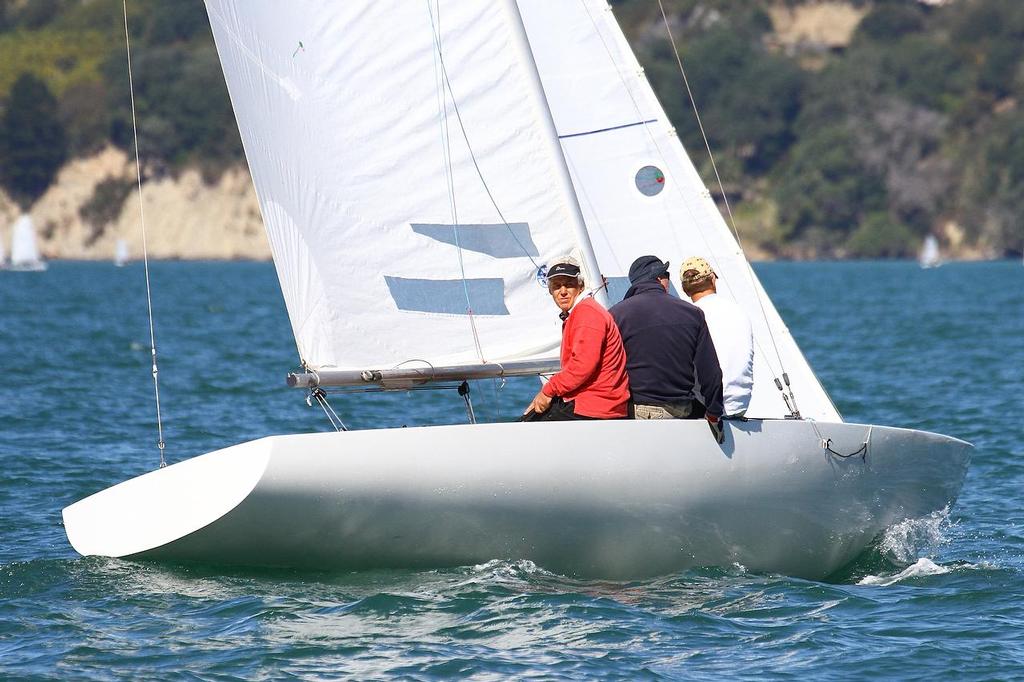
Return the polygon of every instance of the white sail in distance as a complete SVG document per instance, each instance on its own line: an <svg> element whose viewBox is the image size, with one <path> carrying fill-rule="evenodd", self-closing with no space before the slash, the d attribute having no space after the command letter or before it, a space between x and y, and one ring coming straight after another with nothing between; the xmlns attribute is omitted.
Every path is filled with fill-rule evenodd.
<svg viewBox="0 0 1024 682"><path fill-rule="evenodd" d="M842 420L745 258L665 114L605 0L518 0L531 46L602 273L610 279L610 302L618 302L628 286L627 271L634 258L651 253L671 262L673 286L680 291L678 267L689 256L705 256L719 276L718 294L735 300L750 317L755 337L754 391L747 415L753 417L783 417L790 413L773 380L787 372L802 416L837 422Z"/></svg>
<svg viewBox="0 0 1024 682"><path fill-rule="evenodd" d="M126 240L122 238L118 238L115 245L114 264L119 267L125 265L129 259L129 249Z"/></svg>
<svg viewBox="0 0 1024 682"><path fill-rule="evenodd" d="M554 257L579 250L568 177L559 193L559 153L529 59L529 53L515 44L522 28L509 4L396 0L365 2L242 0L207 0L206 4L301 359L308 368L366 369L424 362L437 366L557 358L561 335L557 313L538 274Z"/></svg>
<svg viewBox="0 0 1024 682"><path fill-rule="evenodd" d="M42 259L36 243L36 238L34 225L30 215L23 214L15 221L12 231L11 266L15 268L28 269L37 269L43 267Z"/></svg>

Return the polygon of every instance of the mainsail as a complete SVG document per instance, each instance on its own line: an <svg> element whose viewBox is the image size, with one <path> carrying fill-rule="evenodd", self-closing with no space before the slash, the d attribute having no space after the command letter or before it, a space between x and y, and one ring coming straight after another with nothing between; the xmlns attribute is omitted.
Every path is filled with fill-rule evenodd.
<svg viewBox="0 0 1024 682"><path fill-rule="evenodd" d="M678 265L690 254L707 257L721 277L720 293L737 301L751 317L755 336L755 389L748 416L781 417L790 413L772 379L788 373L803 416L834 421L841 419L752 271L684 150L604 0L525 0L485 3L395 0L369 2L206 0L302 363L312 370L360 370L416 364L454 366L556 357L560 331L538 274L553 257L572 251L593 257L608 280L611 302L620 299L628 266L635 257L651 252ZM567 193L559 175L567 165L574 185ZM525 55L516 39L524 28L530 46ZM587 228L583 237L574 229L580 209Z"/></svg>
<svg viewBox="0 0 1024 682"><path fill-rule="evenodd" d="M558 152L543 119L528 53L516 46L518 27L505 3L367 2L244 0L207 0L207 7L301 359L309 369L366 369L424 362L434 366L558 357L560 326L538 272L553 257L579 250L568 178L560 192Z"/></svg>

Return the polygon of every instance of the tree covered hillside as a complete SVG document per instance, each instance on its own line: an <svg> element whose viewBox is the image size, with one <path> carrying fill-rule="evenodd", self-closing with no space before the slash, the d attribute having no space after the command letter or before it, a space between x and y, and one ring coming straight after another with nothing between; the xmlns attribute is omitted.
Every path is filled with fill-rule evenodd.
<svg viewBox="0 0 1024 682"><path fill-rule="evenodd" d="M744 241L766 254L785 257L893 257L914 255L926 234L935 234L949 252L965 256L999 256L1024 251L1024 3L1019 0L857 0L822 2L790 0L662 0ZM9 197L27 206L40 195L64 159L89 155L111 143L129 150L132 136L121 0L0 0L0 183ZM129 0L139 137L147 176L167 175L198 165L210 179L243 158L202 0ZM715 194L719 193L656 0L614 0L613 9L689 151ZM101 184L86 208L98 224L117 207L129 190L115 182Z"/></svg>

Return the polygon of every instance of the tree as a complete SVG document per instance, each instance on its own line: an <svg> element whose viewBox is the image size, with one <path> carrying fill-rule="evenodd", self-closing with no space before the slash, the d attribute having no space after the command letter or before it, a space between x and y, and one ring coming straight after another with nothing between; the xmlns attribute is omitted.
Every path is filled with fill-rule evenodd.
<svg viewBox="0 0 1024 682"><path fill-rule="evenodd" d="M0 182L14 200L25 210L41 196L51 184L58 170L67 157L67 144L64 130L59 120L57 101L44 83L32 75L24 74L16 81L12 88L0 126Z"/></svg>
<svg viewBox="0 0 1024 682"><path fill-rule="evenodd" d="M961 202L964 207L964 218L978 243L991 247L997 251L1024 248L1024 140L1024 112L1017 112L997 119L990 130L986 131L972 158L968 160L963 178Z"/></svg>
<svg viewBox="0 0 1024 682"><path fill-rule="evenodd" d="M908 34L921 31L925 26L923 10L919 7L912 5L880 5L875 8L864 17L859 24L856 31L857 37L872 41L885 42L896 40Z"/></svg>
<svg viewBox="0 0 1024 682"><path fill-rule="evenodd" d="M850 236L845 245L852 256L863 258L894 258L912 256L919 239L906 225L893 219L884 212L870 213Z"/></svg>
<svg viewBox="0 0 1024 682"><path fill-rule="evenodd" d="M856 138L842 126L821 130L806 137L795 145L775 185L775 192L781 224L799 234L811 228L821 228L835 235L840 240L861 222L864 215L885 208L886 192L883 180L859 159Z"/></svg>

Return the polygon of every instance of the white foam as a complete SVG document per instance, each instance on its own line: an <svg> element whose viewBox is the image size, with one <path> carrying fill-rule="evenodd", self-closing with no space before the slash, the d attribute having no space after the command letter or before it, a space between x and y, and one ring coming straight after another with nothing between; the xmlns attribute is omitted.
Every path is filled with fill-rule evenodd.
<svg viewBox="0 0 1024 682"><path fill-rule="evenodd" d="M943 532L949 513L949 507L922 518L908 519L894 525L886 530L878 547L879 551L896 564L909 564L917 560L922 553L932 553L937 546L944 542Z"/></svg>
<svg viewBox="0 0 1024 682"><path fill-rule="evenodd" d="M513 561L495 559L484 563L472 566L468 577L456 585L461 587L480 583L501 584L519 583L529 579L534 576L553 575L538 566L532 561L524 559Z"/></svg>
<svg viewBox="0 0 1024 682"><path fill-rule="evenodd" d="M928 558L919 558L916 562L895 575L887 576L879 576L869 575L861 579L857 584L861 585L888 586L906 579L927 576L944 574L950 572L949 568L936 564Z"/></svg>

